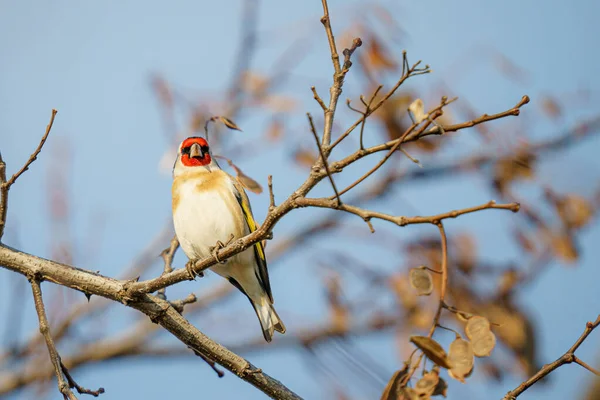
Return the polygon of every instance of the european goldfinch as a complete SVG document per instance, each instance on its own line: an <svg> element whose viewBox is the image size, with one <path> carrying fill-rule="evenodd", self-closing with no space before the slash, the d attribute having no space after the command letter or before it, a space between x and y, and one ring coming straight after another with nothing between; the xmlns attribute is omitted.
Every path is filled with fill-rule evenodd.
<svg viewBox="0 0 600 400"><path fill-rule="evenodd" d="M216 250L232 240L243 237L257 229L246 193L240 183L234 178L222 170L212 156L207 141L200 137L189 137L181 143L173 170L172 205L174 228L181 247L192 263L212 255L216 257ZM287 330L273 307L273 302L264 250L261 241L210 269L226 279L248 297L259 319L265 340L270 343L275 330L283 334Z"/></svg>

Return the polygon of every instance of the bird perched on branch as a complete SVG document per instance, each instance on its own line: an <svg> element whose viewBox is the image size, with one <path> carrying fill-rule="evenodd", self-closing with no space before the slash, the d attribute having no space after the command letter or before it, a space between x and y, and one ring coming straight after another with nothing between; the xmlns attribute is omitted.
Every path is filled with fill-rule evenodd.
<svg viewBox="0 0 600 400"><path fill-rule="evenodd" d="M251 247L223 261L218 260L217 251L233 240L243 237L256 230L256 225L247 196L241 184L234 178L222 170L212 156L207 141L200 137L189 137L181 143L173 170L172 205L174 228L182 249L190 260L186 267L192 276L195 276L190 264L212 255L219 263L210 269L225 278L248 297L259 319L265 340L270 343L275 330L284 334L286 329L273 307L273 301L263 244L259 241Z"/></svg>

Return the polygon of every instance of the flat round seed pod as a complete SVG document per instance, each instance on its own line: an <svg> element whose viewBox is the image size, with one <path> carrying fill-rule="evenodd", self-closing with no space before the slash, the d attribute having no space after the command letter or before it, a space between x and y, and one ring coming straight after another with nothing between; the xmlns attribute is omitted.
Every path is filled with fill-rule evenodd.
<svg viewBox="0 0 600 400"><path fill-rule="evenodd" d="M472 343L474 355L478 357L486 357L490 355L492 351L496 344L496 338L493 332L489 331L488 332L475 338Z"/></svg>
<svg viewBox="0 0 600 400"><path fill-rule="evenodd" d="M433 291L433 282L431 274L424 266L420 266L422 267L412 268L409 273L410 284L413 288L417 290L418 295L430 295Z"/></svg>
<svg viewBox="0 0 600 400"><path fill-rule="evenodd" d="M472 342L476 338L490 331L490 323L488 319L484 317L480 316L474 316L469 318L466 325L465 330L467 336Z"/></svg>
<svg viewBox="0 0 600 400"><path fill-rule="evenodd" d="M451 377L458 380L464 384L464 378L469 375L473 368L474 362L474 353L472 343L465 340L458 336L450 345L448 354L448 358L451 365L452 366L449 373Z"/></svg>

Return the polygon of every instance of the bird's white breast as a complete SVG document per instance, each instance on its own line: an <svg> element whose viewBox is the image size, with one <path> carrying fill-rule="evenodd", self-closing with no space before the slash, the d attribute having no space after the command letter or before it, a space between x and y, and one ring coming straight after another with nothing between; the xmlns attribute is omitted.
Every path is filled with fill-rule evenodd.
<svg viewBox="0 0 600 400"><path fill-rule="evenodd" d="M198 180L193 179L179 183L177 189L178 203L173 211L174 227L181 246L186 255L192 260L205 258L211 254L210 248L216 245L217 241L228 242L232 233L236 239L248 234L248 229L234 194L234 187L229 179L222 180L225 183L208 190L202 190Z"/></svg>

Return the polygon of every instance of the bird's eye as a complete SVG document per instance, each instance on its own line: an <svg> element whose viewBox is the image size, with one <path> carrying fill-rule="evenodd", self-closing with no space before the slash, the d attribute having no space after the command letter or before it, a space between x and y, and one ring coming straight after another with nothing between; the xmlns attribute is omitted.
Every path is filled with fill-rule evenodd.
<svg viewBox="0 0 600 400"><path fill-rule="evenodd" d="M203 155L209 152L209 147L207 146L201 146L201 150Z"/></svg>
<svg viewBox="0 0 600 400"><path fill-rule="evenodd" d="M191 146L187 146L189 147L185 147L181 149L181 153L184 154L188 154L188 155L190 154L190 150Z"/></svg>

